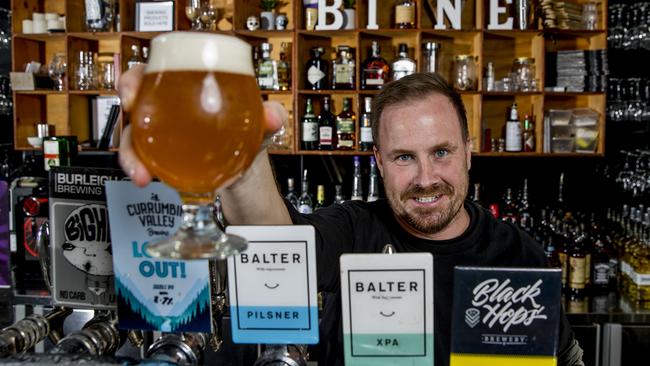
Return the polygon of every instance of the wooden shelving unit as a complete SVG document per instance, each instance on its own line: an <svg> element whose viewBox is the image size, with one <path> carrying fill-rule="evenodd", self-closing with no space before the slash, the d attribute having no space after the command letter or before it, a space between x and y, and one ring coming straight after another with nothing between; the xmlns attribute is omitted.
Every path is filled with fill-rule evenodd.
<svg viewBox="0 0 650 366"><path fill-rule="evenodd" d="M363 97L376 95L378 91L360 89L359 66L368 55L371 41L378 40L383 57L390 62L395 56L399 43L407 43L411 57L422 67L422 43L429 41L439 42L442 46L439 53L440 73L449 80L453 66L453 55L471 54L477 57L478 87L477 91L460 93L467 109L469 128L476 156L518 157L549 156L603 156L605 143L605 93L566 93L544 92L544 77L545 55L547 51L576 49L593 50L606 48L607 2L600 2L599 30L487 30L487 2L480 0L466 1L462 13L462 30L434 30L435 22L428 14L422 0L417 3L415 29L405 30L392 29L393 8L381 3L377 13L378 30L365 29L368 13L366 1L357 2L357 29L330 31L306 31L302 1L290 0L278 12L287 14L289 21L286 31L248 31L245 26L247 16L259 14L259 0L234 0L233 30L217 32L237 35L255 46L267 41L273 45L272 58L278 59L282 42L291 42L292 79L290 91L265 91L261 92L263 99L280 101L289 111L292 118L289 128L292 143L288 150L273 150L271 154L328 155L338 156L369 154L357 151L300 151L300 122L306 98L313 98L316 112L320 110L320 97L331 96L336 114L340 110L343 98L353 98L353 111L359 116L363 108ZM12 4L13 20L13 44L12 69L19 72L25 63L34 60L47 64L55 52L64 52L68 58L68 71L65 91L42 90L14 92L14 144L17 150L30 150L26 137L35 135L35 123L43 121L55 124L57 134L78 134L80 142L89 139L91 135L88 118L90 99L99 95L117 95L116 91L75 91L68 88L79 50L121 54L120 71L125 72L131 45L148 46L156 32L134 32L135 0L118 0L122 32L85 33L84 0L13 0ZM600 128L598 149L595 154L542 154L543 116L548 109L590 107L600 113ZM356 88L352 90L327 90L313 91L304 89L304 64L309 58L309 48L319 45L326 49L323 59L331 61L336 46L347 45L353 48L356 68ZM488 127L494 137L500 137L505 118L506 108L516 101L522 114L534 114L537 142L534 153L484 153L483 134ZM497 79L509 72L515 57L534 57L539 91L527 93L487 92L483 90L483 71L489 61L494 63ZM22 20L30 18L34 11L66 14L66 33L38 34L22 34ZM183 13L187 0L175 1L175 30L190 30L190 22ZM122 117L123 124L128 123L128 116ZM589 0L576 0L581 4Z"/></svg>

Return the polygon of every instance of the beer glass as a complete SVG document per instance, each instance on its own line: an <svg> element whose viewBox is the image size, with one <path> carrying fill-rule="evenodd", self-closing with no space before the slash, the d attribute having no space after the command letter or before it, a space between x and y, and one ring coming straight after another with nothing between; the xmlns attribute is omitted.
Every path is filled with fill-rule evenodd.
<svg viewBox="0 0 650 366"><path fill-rule="evenodd" d="M151 43L151 53L137 97L132 115L134 149L138 157L152 174L179 192L183 205L183 226L168 238L149 244L145 251L155 257L190 259L213 258L222 259L246 249L247 241L240 237L224 234L217 226L212 216L212 204L219 189L243 174L252 162L260 148L263 137L263 109L252 66L251 47L244 41L232 36L192 32L173 32L156 36Z"/></svg>

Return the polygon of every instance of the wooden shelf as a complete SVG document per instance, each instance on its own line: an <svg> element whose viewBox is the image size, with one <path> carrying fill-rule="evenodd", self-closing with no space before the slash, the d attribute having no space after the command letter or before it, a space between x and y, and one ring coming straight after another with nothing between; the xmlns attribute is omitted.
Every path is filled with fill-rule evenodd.
<svg viewBox="0 0 650 366"><path fill-rule="evenodd" d="M310 151L300 150L295 154L300 155L319 155L340 156L344 156L367 155L373 155L373 152L351 151L341 151L335 150L331 151L323 150L316 150Z"/></svg>
<svg viewBox="0 0 650 366"><path fill-rule="evenodd" d="M115 96L119 95L118 91L114 90L86 90L82 91L76 90L70 90L68 93L71 95L87 95L91 96L106 95Z"/></svg>
<svg viewBox="0 0 650 366"><path fill-rule="evenodd" d="M567 153L549 153L527 152L473 152L471 156L482 157L488 157L511 158L527 158L534 157L545 158L570 157L574 158L591 157L597 158L604 157L604 153L579 153L575 152Z"/></svg>
<svg viewBox="0 0 650 366"><path fill-rule="evenodd" d="M22 90L14 91L15 94L20 95L64 95L67 93L64 91L60 91L44 89L39 89L35 90Z"/></svg>
<svg viewBox="0 0 650 366"><path fill-rule="evenodd" d="M302 89L298 91L300 94L311 95L321 95L342 94L349 94L354 95L360 93L364 93L367 91L347 90L334 90L330 89L326 90L314 90Z"/></svg>
<svg viewBox="0 0 650 366"><path fill-rule="evenodd" d="M538 95L542 95L544 93L537 91L533 92L482 92L481 94L484 96L488 97L515 96Z"/></svg>
<svg viewBox="0 0 650 366"><path fill-rule="evenodd" d="M260 94L263 95L291 95L294 93L290 90L284 91L264 90L260 90Z"/></svg>

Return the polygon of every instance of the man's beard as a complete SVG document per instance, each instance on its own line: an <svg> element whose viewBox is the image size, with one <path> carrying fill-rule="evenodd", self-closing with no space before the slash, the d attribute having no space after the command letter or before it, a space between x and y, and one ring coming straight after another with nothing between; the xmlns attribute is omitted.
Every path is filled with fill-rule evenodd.
<svg viewBox="0 0 650 366"><path fill-rule="evenodd" d="M418 185L411 187L397 198L392 195L387 195L389 203L395 214L399 220L406 223L419 232L425 234L435 234L447 227L457 215L462 207L463 203L462 195L456 193L453 187L445 183L440 183L429 186L425 188ZM407 208L407 202L414 197L430 197L436 195L445 195L449 201L441 207L429 208Z"/></svg>

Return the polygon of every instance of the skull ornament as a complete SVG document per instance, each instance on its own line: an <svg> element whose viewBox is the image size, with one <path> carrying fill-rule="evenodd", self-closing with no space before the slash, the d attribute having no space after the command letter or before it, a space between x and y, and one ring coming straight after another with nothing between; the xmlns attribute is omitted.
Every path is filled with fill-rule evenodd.
<svg viewBox="0 0 650 366"><path fill-rule="evenodd" d="M288 23L288 19L286 15L287 14L279 14L275 19L275 24L276 30L285 30Z"/></svg>
<svg viewBox="0 0 650 366"><path fill-rule="evenodd" d="M246 25L249 31L254 31L260 28L260 22L258 17L253 15L252 15L247 18Z"/></svg>

